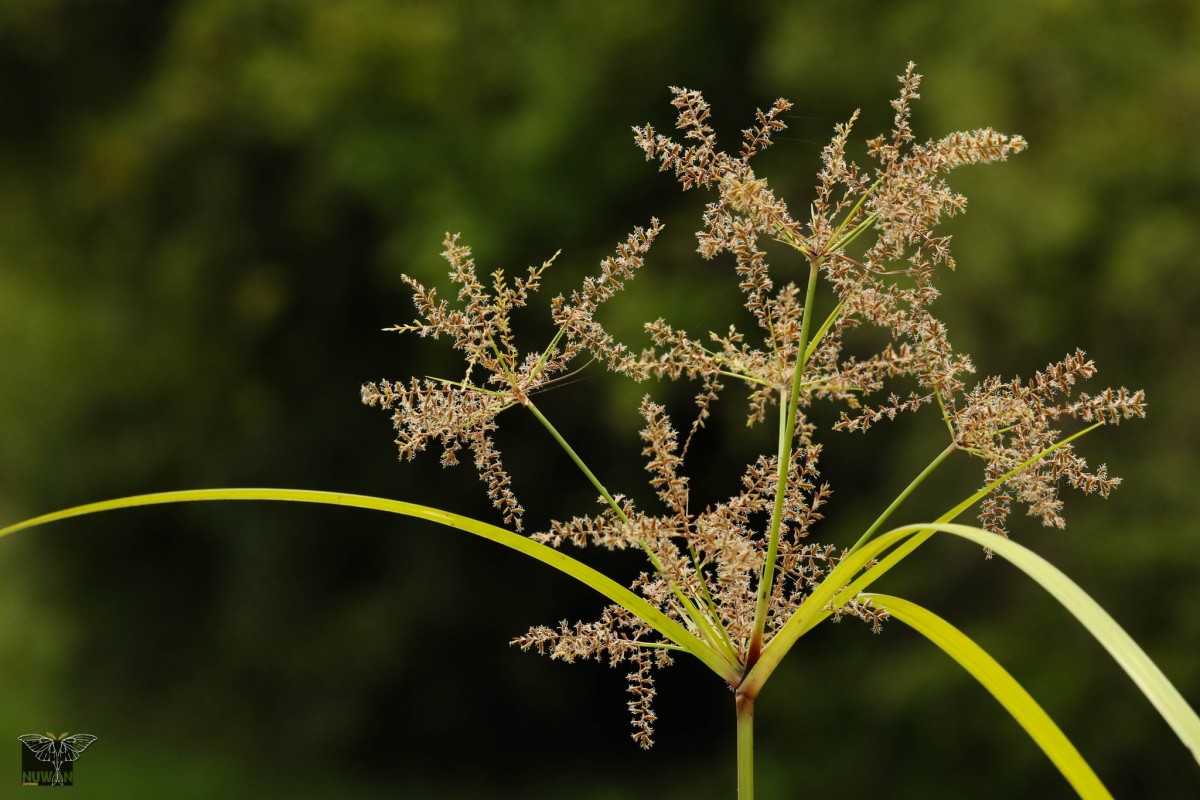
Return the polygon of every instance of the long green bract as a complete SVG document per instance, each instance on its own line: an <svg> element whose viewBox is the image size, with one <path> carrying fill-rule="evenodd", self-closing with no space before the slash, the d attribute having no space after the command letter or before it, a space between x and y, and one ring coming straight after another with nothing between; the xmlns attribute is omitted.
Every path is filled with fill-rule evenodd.
<svg viewBox="0 0 1200 800"><path fill-rule="evenodd" d="M1161 671L1132 639L1091 597L1059 570L1037 554L1013 541L975 527L950 523L924 523L897 528L867 543L859 550L848 555L805 600L766 646L758 662L741 683L743 689L756 693L798 639L818 621L831 614L840 596L855 574L886 549L910 539L943 533L966 539L1007 560L1032 578L1071 612L1122 667L1200 764L1200 718Z"/></svg>
<svg viewBox="0 0 1200 800"><path fill-rule="evenodd" d="M202 501L275 501L330 505L382 511L422 519L467 532L502 545L549 565L588 586L627 610L672 642L692 654L728 682L735 684L739 677L724 658L683 627L642 598L597 570L548 546L502 528L467 517L427 506L371 496L310 490L259 488L232 488L176 491L127 497L79 506L40 516L0 529L0 537L56 521L112 510L155 505Z"/></svg>
<svg viewBox="0 0 1200 800"><path fill-rule="evenodd" d="M1036 701L996 660L976 643L944 619L918 604L893 596L868 593L867 597L876 609L884 610L893 618L913 628L939 647L975 678L1001 703L1050 759L1082 798L1112 800L1112 796L1074 746Z"/></svg>

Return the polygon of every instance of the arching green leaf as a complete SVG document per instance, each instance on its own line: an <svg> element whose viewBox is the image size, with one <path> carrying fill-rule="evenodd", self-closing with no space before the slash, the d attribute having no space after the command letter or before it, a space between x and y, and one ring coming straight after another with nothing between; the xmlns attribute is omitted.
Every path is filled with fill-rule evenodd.
<svg viewBox="0 0 1200 800"><path fill-rule="evenodd" d="M0 537L26 529L65 519L118 509L185 502L231 500L275 501L333 505L382 511L426 520L485 538L549 565L590 587L636 616L673 643L695 656L726 680L735 684L739 676L738 669L706 644L645 600L593 568L557 550L510 531L468 517L421 505L371 496L307 490L256 488L238 488L177 491L128 497L79 506L41 516L0 529Z"/></svg>
<svg viewBox="0 0 1200 800"><path fill-rule="evenodd" d="M1051 760L1082 798L1112 798L1110 794L1074 746L1035 700L1002 666L975 642L942 618L925 608L902 598L879 594L867 594L874 607L887 611L890 616L910 626L939 647L982 684L1012 715Z"/></svg>

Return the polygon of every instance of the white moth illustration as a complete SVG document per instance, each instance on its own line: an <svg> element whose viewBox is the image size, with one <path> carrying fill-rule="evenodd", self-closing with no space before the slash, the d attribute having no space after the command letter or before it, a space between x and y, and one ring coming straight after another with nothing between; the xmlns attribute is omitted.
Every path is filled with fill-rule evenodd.
<svg viewBox="0 0 1200 800"><path fill-rule="evenodd" d="M61 767L64 762L72 762L78 758L89 745L99 738L90 734L77 734L69 736L65 733L56 738L52 735L30 734L18 736L19 740L31 751L38 760L52 764L54 771L51 785L63 785Z"/></svg>

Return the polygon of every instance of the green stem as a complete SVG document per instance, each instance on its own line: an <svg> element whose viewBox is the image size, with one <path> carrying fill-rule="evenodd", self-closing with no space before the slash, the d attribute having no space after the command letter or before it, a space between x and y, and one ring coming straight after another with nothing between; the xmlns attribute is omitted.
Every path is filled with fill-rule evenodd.
<svg viewBox="0 0 1200 800"><path fill-rule="evenodd" d="M564 334L564 329L560 328L542 353L538 361L530 373L530 379L533 380L539 375L542 369Z"/></svg>
<svg viewBox="0 0 1200 800"><path fill-rule="evenodd" d="M842 299L829 315L812 338L805 353L805 362L811 359L821 341L843 311L846 300Z"/></svg>
<svg viewBox="0 0 1200 800"><path fill-rule="evenodd" d="M811 261L799 341L791 388L780 414L786 417L780 430L778 453L778 474L774 506L769 530L768 545L758 586L756 607L747 656L748 665L752 665L761 651L772 589L789 471L804 370L807 363L807 351L819 272L819 263Z"/></svg>
<svg viewBox="0 0 1200 800"><path fill-rule="evenodd" d="M869 215L850 232L843 238L837 241L832 250L837 251L846 247L861 235L865 231L871 227L875 221L878 215L874 213Z"/></svg>
<svg viewBox="0 0 1200 800"><path fill-rule="evenodd" d="M509 399L512 395L511 391L502 391L491 390L481 386L477 386L473 384L468 384L464 381L455 381L448 379L435 376L426 375L424 379L445 385L472 391L491 396ZM506 410L516 403L510 403L501 410Z"/></svg>
<svg viewBox="0 0 1200 800"><path fill-rule="evenodd" d="M832 234L829 241L837 243L838 239L842 232L847 226L857 215L867 200L883 182L881 177L861 195L855 204L845 216L839 226ZM841 242L832 247L827 249L826 252L833 252L839 249L847 243ZM872 222L878 214L872 214L870 218Z"/></svg>
<svg viewBox="0 0 1200 800"><path fill-rule="evenodd" d="M753 773L754 759L753 727L754 705L755 699L752 695L738 691L735 696L736 708L738 795L738 800L753 800L754 790L754 777Z"/></svg>
<svg viewBox="0 0 1200 800"><path fill-rule="evenodd" d="M581 458L567 442L552 424L540 411L532 401L526 399L525 407L534 415L598 491L621 520L627 525L633 524L623 510L604 486Z"/></svg>
<svg viewBox="0 0 1200 800"><path fill-rule="evenodd" d="M931 528L908 538L875 565L859 576L835 596L832 607L839 608L885 574L934 534ZM1025 469L1075 440L1104 425L1104 422L1098 422L1071 435L1048 447L1014 467L937 518L935 524L949 523L1008 480ZM815 619L801 634L815 626L821 619Z"/></svg>
<svg viewBox="0 0 1200 800"><path fill-rule="evenodd" d="M751 375L724 370L718 370L717 374L745 381L747 383L767 387L774 385L769 381Z"/></svg>
<svg viewBox="0 0 1200 800"><path fill-rule="evenodd" d="M933 471L952 453L957 449L957 443L951 443L902 491L850 549L848 553L853 553L870 540L892 514Z"/></svg>
<svg viewBox="0 0 1200 800"><path fill-rule="evenodd" d="M949 413L942 395L941 391L935 389L934 394L937 401L942 418L947 428L952 439L956 439L957 435L954 429L953 423L951 422Z"/></svg>
<svg viewBox="0 0 1200 800"><path fill-rule="evenodd" d="M699 577L699 584L702 594L701 599L708 610L715 625L715 631L721 638L729 654L736 660L737 649L724 625L720 623L720 614L710 592L707 579L705 579L703 571L704 564L700 560L698 554L693 543L688 541L688 551L693 567Z"/></svg>

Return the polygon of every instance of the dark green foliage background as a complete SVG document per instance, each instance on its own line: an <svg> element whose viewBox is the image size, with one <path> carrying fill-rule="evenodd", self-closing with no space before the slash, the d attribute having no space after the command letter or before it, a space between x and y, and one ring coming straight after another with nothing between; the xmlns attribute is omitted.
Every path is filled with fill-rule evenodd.
<svg viewBox="0 0 1200 800"><path fill-rule="evenodd" d="M248 485L338 489L446 505L494 521L471 470L396 463L387 418L357 403L362 381L458 370L442 348L378 331L412 316L400 272L441 281L441 232L460 229L485 269L520 270L563 248L546 296L573 286L634 226L657 214L669 224L645 275L608 316L631 335L653 315L722 328L734 303L731 271L690 254L704 197L682 194L631 145L630 124L672 125L667 84L704 89L729 148L756 108L783 94L796 102L790 127L759 168L801 210L831 127L862 106L858 142L888 127L895 76L911 58L926 77L914 124L921 139L981 125L1026 135L1031 149L1009 164L965 170L951 179L972 204L954 226L960 270L945 277L941 310L984 374L1026 375L1080 345L1101 364L1100 384L1147 388L1151 418L1089 437L1081 449L1127 479L1110 502L1070 496L1066 533L1019 521L1015 535L1062 566L1126 625L1195 706L1200 703L1200 544L1197 296L1200 291L1200 7L1193 3L993 1L979 3L389 2L382 0L27 0L0 4L0 519L11 520L76 503L163 489ZM593 665L564 667L505 645L531 623L591 617L600 605L589 593L490 545L397 519L345 511L240 505L134 511L60 525L0 542L0 736L10 737L12 786L17 784L17 734L54 728L101 737L77 765L76 797L733 797L733 698L695 664L663 675L657 749L646 755L628 741L622 673ZM761 797L1067 797L1070 790L1003 711L944 656L894 625L877 638L850 622L805 638L763 695L758 719ZM1141 696L1065 614L1006 566L955 543L933 543L885 586L938 609L996 654L1048 708L1119 797L1198 797L1198 768ZM837 492L823 538L844 544L945 442L928 417L830 442L826 468ZM642 387L615 386L596 370L540 403L614 488L644 498L634 411ZM593 508L591 493L529 419L511 416L500 440L533 524ZM746 456L770 447L770 431L744 431L736 390L693 472L714 501L728 494ZM913 503L914 518L946 507L979 479L965 457ZM528 319L529 347L542 347L541 309ZM686 407L686 387L647 388ZM625 574L636 562L594 560Z"/></svg>

